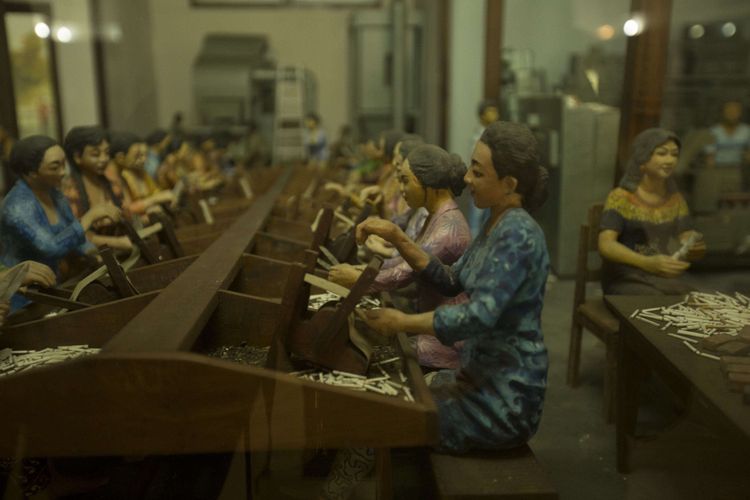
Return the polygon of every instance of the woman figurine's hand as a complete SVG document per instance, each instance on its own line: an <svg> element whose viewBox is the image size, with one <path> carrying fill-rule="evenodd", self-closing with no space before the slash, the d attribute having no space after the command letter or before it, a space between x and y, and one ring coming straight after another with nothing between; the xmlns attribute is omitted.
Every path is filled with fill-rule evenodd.
<svg viewBox="0 0 750 500"><path fill-rule="evenodd" d="M403 330L402 324L406 315L402 312L398 310L390 308L379 308L381 309L363 310L358 309L358 314L367 324L371 329L380 334L386 336L393 336Z"/></svg>
<svg viewBox="0 0 750 500"><path fill-rule="evenodd" d="M99 207L99 218L107 218L111 219L114 224L120 221L122 217L122 211L113 204L107 203Z"/></svg>
<svg viewBox="0 0 750 500"><path fill-rule="evenodd" d="M646 257L645 266L645 270L649 273L668 278L674 278L678 277L690 267L690 263L682 261L666 255L655 255Z"/></svg>
<svg viewBox="0 0 750 500"><path fill-rule="evenodd" d="M382 256L385 258L390 258L394 256L395 250L392 245L379 236L374 235L370 235L367 239L365 243L366 248L371 252L378 255Z"/></svg>
<svg viewBox="0 0 750 500"><path fill-rule="evenodd" d="M47 266L41 263L33 261L26 261L18 265L22 265L26 262L28 262L29 266L28 270L23 280L22 284L28 286L28 285L37 284L44 288L48 288L54 286L56 279L54 272Z"/></svg>
<svg viewBox="0 0 750 500"><path fill-rule="evenodd" d="M377 185L369 186L362 189L359 194L361 198L366 199L375 200L381 195L382 191L381 187Z"/></svg>
<svg viewBox="0 0 750 500"><path fill-rule="evenodd" d="M356 282L361 274L362 271L349 264L339 264L331 267L328 275L328 279L333 282L348 288L351 288Z"/></svg>
<svg viewBox="0 0 750 500"><path fill-rule="evenodd" d="M397 225L387 220L376 217L369 217L357 226L356 231L357 244L363 244L371 234L378 236L392 243L401 230Z"/></svg>
<svg viewBox="0 0 750 500"><path fill-rule="evenodd" d="M121 211L114 205L110 203L99 205L92 208L87 212L84 215L81 219L81 224L86 231L92 226L94 222L100 221L108 219L113 223L119 222L121 218Z"/></svg>

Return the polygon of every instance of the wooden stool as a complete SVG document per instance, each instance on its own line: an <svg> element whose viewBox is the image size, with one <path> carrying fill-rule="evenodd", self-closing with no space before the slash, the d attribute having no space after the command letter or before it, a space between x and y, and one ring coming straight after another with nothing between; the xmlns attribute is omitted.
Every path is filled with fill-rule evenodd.
<svg viewBox="0 0 750 500"><path fill-rule="evenodd" d="M449 455L432 452L429 458L434 477L436 494L440 500L481 499L532 499L537 500L558 499L558 493L552 485L546 473L536 459L531 449L525 445L511 450L488 452L477 452L459 456Z"/></svg>

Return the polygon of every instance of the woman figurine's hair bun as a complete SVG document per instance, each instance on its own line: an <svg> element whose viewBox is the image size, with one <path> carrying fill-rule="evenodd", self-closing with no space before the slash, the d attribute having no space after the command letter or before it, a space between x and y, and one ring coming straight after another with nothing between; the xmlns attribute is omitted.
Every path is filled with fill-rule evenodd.
<svg viewBox="0 0 750 500"><path fill-rule="evenodd" d="M549 184L549 175L548 171L545 167L539 166L537 168L537 179L532 189L527 196L527 199L524 206L529 212L533 212L542 207L548 198L549 192L548 186Z"/></svg>
<svg viewBox="0 0 750 500"><path fill-rule="evenodd" d="M450 189L455 196L460 195L464 188L463 178L467 169L460 157L454 154L450 154L438 146L432 145L422 145L412 149L407 158L411 171L423 186L435 189Z"/></svg>
<svg viewBox="0 0 750 500"><path fill-rule="evenodd" d="M450 187L450 188L454 195L455 196L459 196L463 191L465 187L464 177L466 176L467 168L462 158L458 155L453 153L449 155Z"/></svg>

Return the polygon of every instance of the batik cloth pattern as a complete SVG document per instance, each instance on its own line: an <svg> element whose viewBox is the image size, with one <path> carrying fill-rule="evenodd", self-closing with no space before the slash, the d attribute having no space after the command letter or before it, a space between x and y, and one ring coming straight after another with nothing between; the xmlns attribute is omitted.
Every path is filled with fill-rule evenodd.
<svg viewBox="0 0 750 500"><path fill-rule="evenodd" d="M505 449L522 445L534 435L540 422L546 387L548 358L541 329L541 315L546 281L549 270L549 258L542 230L524 209L509 209L487 234L481 233L459 260L450 267L442 265L434 256L420 275L420 280L431 284L447 296L465 291L470 299L464 304L440 306L435 310L433 324L437 339L448 346L463 340L460 370L442 370L430 386L438 408L440 435L439 449L457 454L473 449Z"/></svg>
<svg viewBox="0 0 750 500"><path fill-rule="evenodd" d="M25 260L33 260L49 266L56 274L58 270L59 261L72 252L82 254L95 247L86 238L83 228L74 216L66 199L60 191L53 189L50 193L58 214L58 222L51 225L41 204L25 181L19 179L5 198L0 213L0 235L2 235L2 254L0 260L4 266L11 267ZM28 302L23 296L15 295L11 301L11 309L16 310Z"/></svg>
<svg viewBox="0 0 750 500"><path fill-rule="evenodd" d="M442 205L426 222L414 239L417 244L428 253L434 256L444 264L450 265L459 259L470 243L471 237L467 222L454 200L450 200ZM457 346L443 344L430 336L418 336L416 340L417 357L421 365L436 368L458 368L460 364ZM387 260L370 289L375 292L402 288L415 281L417 274L400 255ZM462 294L456 297L446 297L437 292L432 286L417 283L416 312L424 312L433 310L439 305L449 303L458 303L466 300L466 296Z"/></svg>

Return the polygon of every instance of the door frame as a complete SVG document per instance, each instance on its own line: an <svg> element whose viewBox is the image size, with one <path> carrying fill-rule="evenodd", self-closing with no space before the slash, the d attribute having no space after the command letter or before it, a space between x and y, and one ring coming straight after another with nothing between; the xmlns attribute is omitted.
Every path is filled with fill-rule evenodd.
<svg viewBox="0 0 750 500"><path fill-rule="evenodd" d="M51 7L47 4L0 0L0 122L15 138L19 139L18 121L11 69L10 53L5 22L5 13L38 13L44 15L52 22ZM55 123L57 130L56 139L61 141L64 133L63 126L62 107L57 62L56 43L51 36L46 39L49 52L52 89L55 102Z"/></svg>

